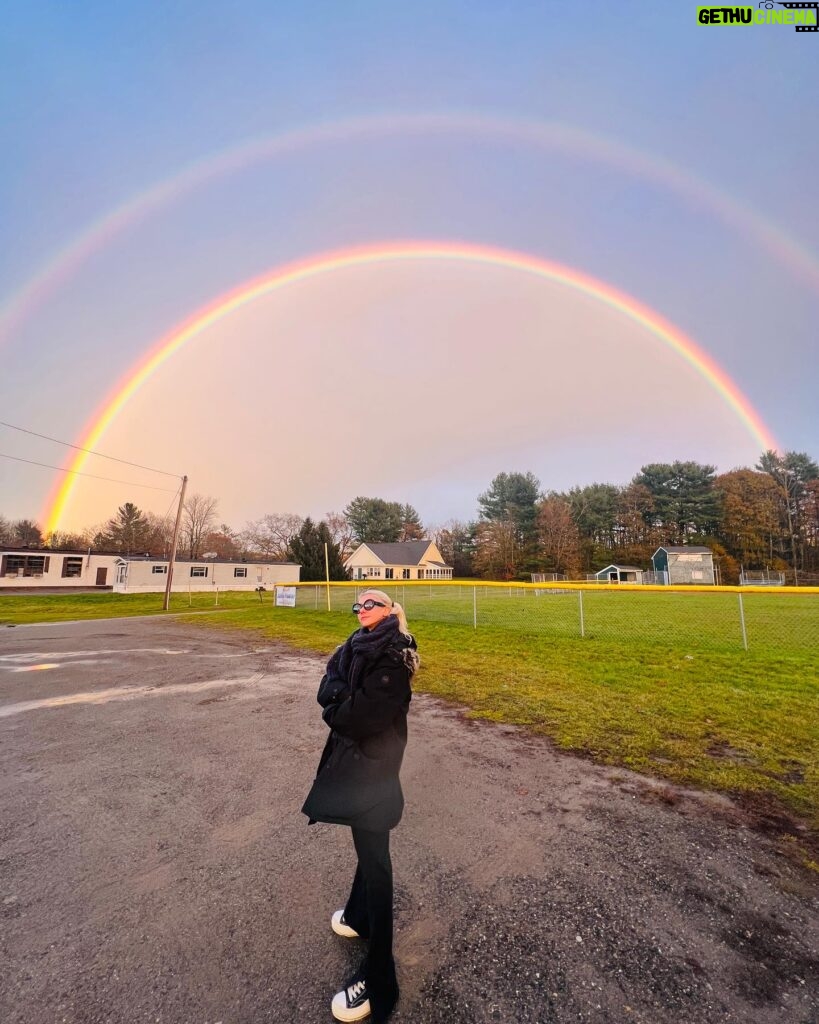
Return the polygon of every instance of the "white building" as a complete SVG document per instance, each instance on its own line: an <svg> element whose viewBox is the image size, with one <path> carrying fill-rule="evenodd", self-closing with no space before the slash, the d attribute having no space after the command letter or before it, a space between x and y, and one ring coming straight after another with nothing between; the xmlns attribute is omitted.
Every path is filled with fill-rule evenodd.
<svg viewBox="0 0 819 1024"><path fill-rule="evenodd" d="M127 556L114 553L20 549L0 550L0 588L53 589L105 589L123 593L164 592L166 584L169 560L150 556ZM245 561L211 558L195 560L177 558L174 563L172 591L235 590L254 590L261 586L268 590L277 584L299 582L300 564L264 561Z"/></svg>
<svg viewBox="0 0 819 1024"><path fill-rule="evenodd" d="M33 589L40 588L111 588L114 578L116 561L119 556L114 553L96 553L91 550L52 551L48 549L8 548L0 550L0 589L17 588Z"/></svg>
<svg viewBox="0 0 819 1024"><path fill-rule="evenodd" d="M254 590L260 587L271 590L275 585L299 582L300 564L265 561L247 561L210 558L197 560L175 559L171 591L211 591L217 587L221 590ZM165 591L169 560L150 557L118 556L113 587L114 591L122 593Z"/></svg>
<svg viewBox="0 0 819 1024"><path fill-rule="evenodd" d="M388 543L362 543L343 563L353 580L387 580L452 579L453 568L445 564L437 545L428 540Z"/></svg>

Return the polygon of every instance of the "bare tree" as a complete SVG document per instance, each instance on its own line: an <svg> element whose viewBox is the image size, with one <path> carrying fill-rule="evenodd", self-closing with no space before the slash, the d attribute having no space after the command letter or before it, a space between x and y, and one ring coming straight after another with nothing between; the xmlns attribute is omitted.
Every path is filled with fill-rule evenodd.
<svg viewBox="0 0 819 1024"><path fill-rule="evenodd" d="M12 541L15 545L20 546L40 547L44 543L39 525L34 521L26 519L21 519L12 523L11 527L12 531Z"/></svg>
<svg viewBox="0 0 819 1024"><path fill-rule="evenodd" d="M183 546L187 548L190 559L201 557L202 540L216 523L218 518L218 499L200 494L194 494L184 504L181 532Z"/></svg>
<svg viewBox="0 0 819 1024"><path fill-rule="evenodd" d="M327 512L324 519L333 542L338 546L341 558L345 558L353 551L353 531L352 527L343 513L333 512Z"/></svg>
<svg viewBox="0 0 819 1024"><path fill-rule="evenodd" d="M579 531L573 519L569 502L558 496L553 495L543 499L538 506L537 526L538 534L538 555L544 559L547 566L570 577L579 575L581 561Z"/></svg>
<svg viewBox="0 0 819 1024"><path fill-rule="evenodd" d="M245 548L262 557L286 561L288 548L292 539L297 535L303 524L303 518L293 513L273 513L264 515L260 520L248 522L240 536Z"/></svg>
<svg viewBox="0 0 819 1024"><path fill-rule="evenodd" d="M13 533L11 522L4 516L0 515L0 544L9 545L12 543Z"/></svg>

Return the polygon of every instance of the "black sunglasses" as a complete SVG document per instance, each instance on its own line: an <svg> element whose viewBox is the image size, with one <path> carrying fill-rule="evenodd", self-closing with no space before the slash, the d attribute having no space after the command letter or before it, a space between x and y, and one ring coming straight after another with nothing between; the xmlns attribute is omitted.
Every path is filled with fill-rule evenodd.
<svg viewBox="0 0 819 1024"><path fill-rule="evenodd" d="M369 599L361 603L355 602L352 607L352 613L357 614L364 610L370 611L375 607L387 607L385 603L371 599Z"/></svg>

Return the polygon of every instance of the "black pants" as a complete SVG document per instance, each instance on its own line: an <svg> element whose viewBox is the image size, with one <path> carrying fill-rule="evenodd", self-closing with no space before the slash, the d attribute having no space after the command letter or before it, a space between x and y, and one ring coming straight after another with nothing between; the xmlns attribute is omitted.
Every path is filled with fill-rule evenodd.
<svg viewBox="0 0 819 1024"><path fill-rule="evenodd" d="M373 832L352 828L352 835L358 861L351 891L344 912L345 922L370 944L363 966L374 1024L386 1019L395 1005L399 993L392 950L393 932L393 880L389 846L389 831Z"/></svg>

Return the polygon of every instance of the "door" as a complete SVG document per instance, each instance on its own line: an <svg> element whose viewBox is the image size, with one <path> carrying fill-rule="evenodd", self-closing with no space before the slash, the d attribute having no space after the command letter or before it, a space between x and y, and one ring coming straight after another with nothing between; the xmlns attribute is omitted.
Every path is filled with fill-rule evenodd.
<svg viewBox="0 0 819 1024"><path fill-rule="evenodd" d="M107 568L103 567L99 567L96 571L96 586L105 586L107 577Z"/></svg>

